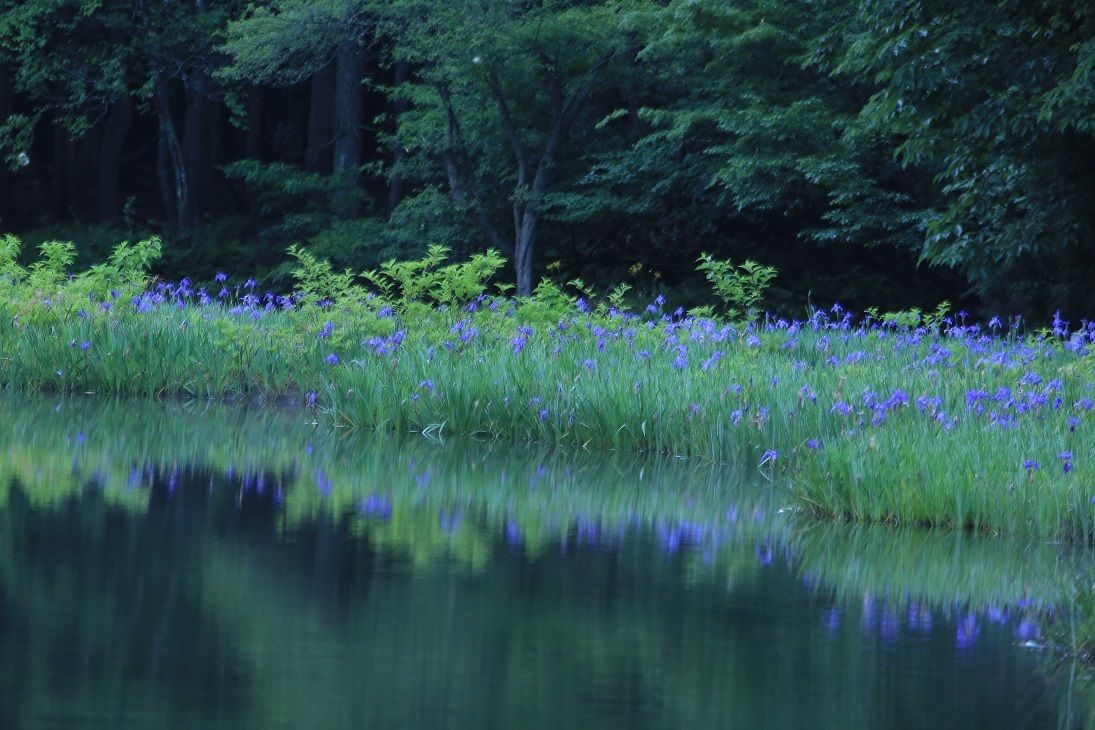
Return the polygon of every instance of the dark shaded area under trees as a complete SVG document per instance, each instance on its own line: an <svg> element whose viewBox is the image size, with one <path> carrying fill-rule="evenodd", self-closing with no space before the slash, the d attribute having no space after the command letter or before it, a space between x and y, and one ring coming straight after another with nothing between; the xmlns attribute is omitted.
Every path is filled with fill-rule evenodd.
<svg viewBox="0 0 1095 730"><path fill-rule="evenodd" d="M954 5L933 0L800 0L517 0L0 0L0 232L75 240L84 264L94 261L119 240L156 231L168 241L160 275L208 280L218 270L265 275L270 286L286 287L285 249L295 243L354 271L421 254L430 243L448 245L458 258L493 246L511 261L508 280L525 294L545 275L610 284L627 280L641 297L667 290L685 305L704 297L694 266L701 252L736 260L755 259L780 271L766 305L799 314L806 303L892 309L951 301L980 315L1023 313L1042 320L1059 307L1067 317L1092 316L1089 284L1095 272L1095 35L1089 3L1005 0Z"/></svg>

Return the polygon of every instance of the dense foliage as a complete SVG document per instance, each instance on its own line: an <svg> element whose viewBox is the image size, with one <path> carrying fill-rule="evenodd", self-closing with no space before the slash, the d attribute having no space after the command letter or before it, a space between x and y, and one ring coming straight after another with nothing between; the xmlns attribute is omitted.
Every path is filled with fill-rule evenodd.
<svg viewBox="0 0 1095 730"><path fill-rule="evenodd" d="M0 228L38 240L58 237L58 225L104 224L138 238L156 232L165 242L160 274L210 279L217 270L262 271L273 286L288 284L285 253L292 244L356 270L422 255L431 243L446 246L462 258L493 248L506 255L517 294L529 295L549 265L604 286L626 280L647 298L680 285L676 298L702 304L691 263L702 253L772 266L782 272L769 305L800 313L804 303L931 307L941 299L965 301L976 314L1090 315L1085 286L1091 275L1095 105L1091 91L1095 44L1087 4L976 0L957 11L932 0L796 0L525 0L521 2L428 0L204 0L172 3L120 0L0 0ZM93 230L67 229L82 259L100 261Z"/></svg>

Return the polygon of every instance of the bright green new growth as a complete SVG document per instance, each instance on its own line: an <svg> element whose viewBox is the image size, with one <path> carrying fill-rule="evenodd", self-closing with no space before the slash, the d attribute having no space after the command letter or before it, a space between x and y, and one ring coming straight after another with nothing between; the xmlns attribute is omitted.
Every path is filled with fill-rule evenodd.
<svg viewBox="0 0 1095 730"><path fill-rule="evenodd" d="M120 297L123 292L138 294L144 291L147 284L149 267L160 257L161 241L155 237L133 244L122 242L117 245L108 261L76 274L69 274L68 269L77 256L72 242L48 241L41 244L39 259L26 268L17 263L22 243L15 236L5 235L0 241L0 282L10 285L10 301L15 310L13 315L25 322L33 322L45 316L55 317L93 308L108 300Z"/></svg>
<svg viewBox="0 0 1095 730"><path fill-rule="evenodd" d="M329 261L317 259L301 247L294 245L288 249L289 255L297 260L298 264L292 271L296 284L296 291L302 303L310 305L328 299L342 307L359 303L361 291L354 284L355 275L351 271L335 272Z"/></svg>
<svg viewBox="0 0 1095 730"><path fill-rule="evenodd" d="M291 246L288 253L299 262L292 272L297 284L297 293L304 304L313 304L326 300L342 308L362 306L366 302L372 302L371 310L386 305L403 314L415 308L427 312L433 305L452 305L470 301L486 293L488 281L505 265L505 259L494 249L471 256L466 262L444 264L450 251L446 246L432 245L422 259L400 262L391 259L376 270L365 271L360 276L375 287L376 292L371 293L356 283L358 278L352 271L336 272L328 261L319 260L299 246Z"/></svg>
<svg viewBox="0 0 1095 730"><path fill-rule="evenodd" d="M929 330L937 332L950 312L950 302L942 301L933 312L925 313L918 308L913 308L906 310L882 313L876 308L868 308L865 313L872 319L893 327L902 328L914 328L922 326Z"/></svg>
<svg viewBox="0 0 1095 730"><path fill-rule="evenodd" d="M731 319L744 319L751 322L756 320L758 315L757 306L772 279L777 275L773 267L765 266L749 259L739 265L729 261L720 261L705 253L699 259L698 270L704 273L719 297L727 306L726 315Z"/></svg>
<svg viewBox="0 0 1095 730"><path fill-rule="evenodd" d="M422 259L416 261L398 262L391 260L383 264L380 269L367 271L362 275L378 289L383 298L405 311L415 304L438 304L451 305L469 301L486 292L487 282L506 262L495 249L489 249L484 253L472 255L467 262L443 265L450 251L446 246L432 245Z"/></svg>

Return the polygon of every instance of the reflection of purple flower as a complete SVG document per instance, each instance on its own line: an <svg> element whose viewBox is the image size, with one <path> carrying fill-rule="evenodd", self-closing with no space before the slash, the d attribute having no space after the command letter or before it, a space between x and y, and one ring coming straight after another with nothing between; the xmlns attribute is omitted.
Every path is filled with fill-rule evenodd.
<svg viewBox="0 0 1095 730"><path fill-rule="evenodd" d="M956 647L963 650L971 648L975 642L980 632L980 627L973 613L968 613L965 617L959 620L956 632Z"/></svg>
<svg viewBox="0 0 1095 730"><path fill-rule="evenodd" d="M773 551L771 546L767 544L757 547L755 552L758 560L761 565L770 565L773 560Z"/></svg>
<svg viewBox="0 0 1095 730"><path fill-rule="evenodd" d="M384 520L390 519L392 512L392 503L390 499L376 494L372 494L362 502L361 510L364 515L369 515L377 517Z"/></svg>
<svg viewBox="0 0 1095 730"><path fill-rule="evenodd" d="M873 624L875 615L875 604L873 596L866 594L863 600L863 610L861 620L862 626L865 631L867 629Z"/></svg>
<svg viewBox="0 0 1095 730"><path fill-rule="evenodd" d="M443 508L440 515L440 525L442 530L445 535L452 535L458 528L462 521L462 514L458 509L451 512Z"/></svg>
<svg viewBox="0 0 1095 730"><path fill-rule="evenodd" d="M330 480L322 469L317 469L316 474L317 486L320 492L324 495L329 495L332 487L332 484Z"/></svg>
<svg viewBox="0 0 1095 730"><path fill-rule="evenodd" d="M907 623L911 631L921 631L924 633L930 633L932 626L932 616L930 610L925 606L917 604L910 604L908 612Z"/></svg>
<svg viewBox="0 0 1095 730"><path fill-rule="evenodd" d="M1016 630L1018 639L1022 642L1038 641L1040 635L1040 628L1037 623L1025 617L1019 624Z"/></svg>
<svg viewBox="0 0 1095 730"><path fill-rule="evenodd" d="M892 607L886 606L883 611L880 624L882 640L886 643L893 643L898 637L900 623L898 614Z"/></svg>
<svg viewBox="0 0 1095 730"><path fill-rule="evenodd" d="M671 555L676 553L680 546L681 536L679 529L671 529L663 525L659 530L659 537L667 553Z"/></svg>
<svg viewBox="0 0 1095 730"><path fill-rule="evenodd" d="M831 607L823 616L823 623L830 638L834 638L839 630L840 622L840 612L838 607Z"/></svg>
<svg viewBox="0 0 1095 730"><path fill-rule="evenodd" d="M520 547L523 541L523 536L520 527L511 521L507 523L506 532L506 538L508 545L512 548Z"/></svg>
<svg viewBox="0 0 1095 730"><path fill-rule="evenodd" d="M595 546L600 542L601 526L599 522L589 521L584 518L579 518L577 525L577 541L582 542L590 546Z"/></svg>

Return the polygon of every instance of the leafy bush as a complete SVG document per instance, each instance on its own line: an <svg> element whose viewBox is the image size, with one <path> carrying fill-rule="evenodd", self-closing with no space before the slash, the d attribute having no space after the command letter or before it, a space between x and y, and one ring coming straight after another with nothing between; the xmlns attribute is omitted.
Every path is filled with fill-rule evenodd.
<svg viewBox="0 0 1095 730"><path fill-rule="evenodd" d="M758 314L757 307L771 281L776 275L776 269L747 259L743 264L737 265L730 261L720 261L705 253L699 259L698 270L704 273L719 297L728 307L725 314L732 319L744 318L749 321L755 321Z"/></svg>

